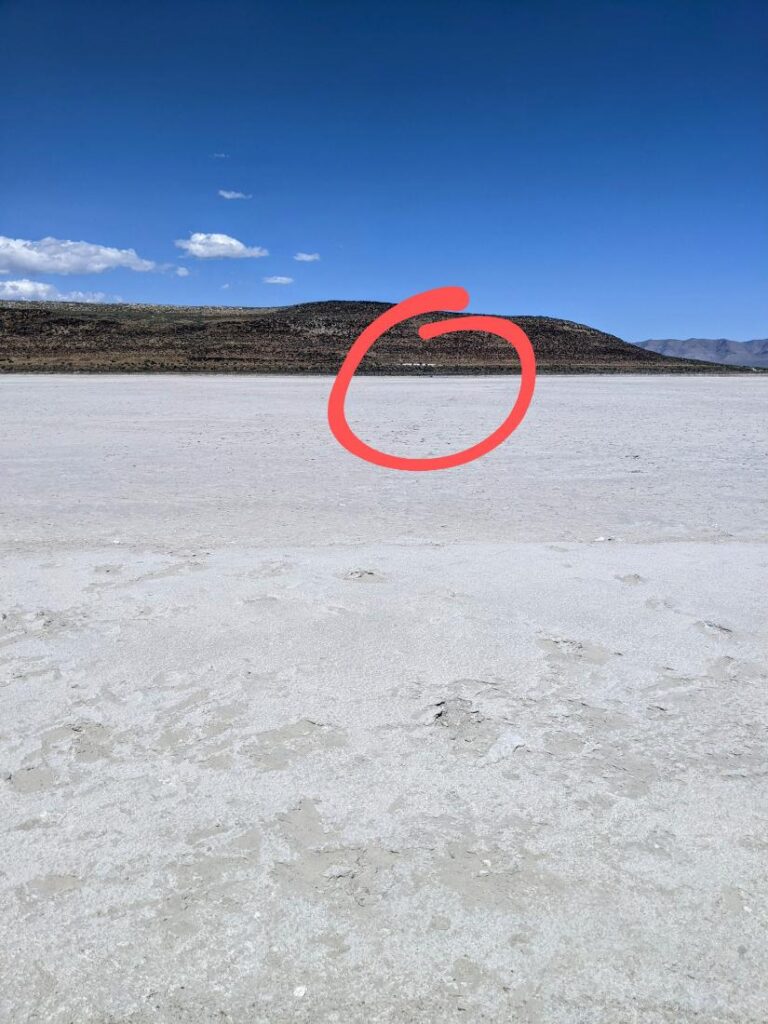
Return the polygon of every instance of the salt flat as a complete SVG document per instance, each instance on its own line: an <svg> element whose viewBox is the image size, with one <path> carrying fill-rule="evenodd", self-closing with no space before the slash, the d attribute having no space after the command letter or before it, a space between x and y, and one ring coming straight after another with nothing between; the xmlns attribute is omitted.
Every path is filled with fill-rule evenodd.
<svg viewBox="0 0 768 1024"><path fill-rule="evenodd" d="M768 378L544 378L522 428L498 451L457 471L410 475L371 467L340 449L324 425L329 379L236 377L21 377L0 378L2 602L0 628L0 1020L15 1024L245 1024L475 1021L533 1024L763 1024L768 1016L768 787L765 594L768 564ZM514 399L513 379L368 379L354 382L349 417L366 439L400 454L438 454L476 441L500 421Z"/></svg>

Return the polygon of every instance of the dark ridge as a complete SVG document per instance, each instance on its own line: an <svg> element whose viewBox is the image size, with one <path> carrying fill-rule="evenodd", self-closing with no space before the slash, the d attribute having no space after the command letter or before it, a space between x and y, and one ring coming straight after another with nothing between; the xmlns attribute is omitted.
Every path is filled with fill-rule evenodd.
<svg viewBox="0 0 768 1024"><path fill-rule="evenodd" d="M0 302L0 372L170 372L335 374L355 337L390 304L384 302L331 300L284 307L180 307L127 304L104 305L73 303ZM582 324L541 316L511 316L532 340L540 373L687 373L738 372L738 368L666 357ZM512 348L496 336L466 332L424 342L415 331L421 323L457 314L449 313L418 318L393 328L365 357L359 372L371 374L499 374L516 372L519 364Z"/></svg>

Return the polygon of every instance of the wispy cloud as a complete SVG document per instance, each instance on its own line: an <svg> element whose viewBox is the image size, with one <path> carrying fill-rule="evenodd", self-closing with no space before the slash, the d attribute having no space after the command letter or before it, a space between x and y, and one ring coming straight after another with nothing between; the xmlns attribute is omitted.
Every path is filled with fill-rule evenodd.
<svg viewBox="0 0 768 1024"><path fill-rule="evenodd" d="M295 261L304 262L315 262L320 260L320 256L319 253L313 253L297 252L293 257Z"/></svg>
<svg viewBox="0 0 768 1024"><path fill-rule="evenodd" d="M246 200L252 198L252 194L246 194L242 192L233 190L219 189L218 191L218 195L227 200Z"/></svg>
<svg viewBox="0 0 768 1024"><path fill-rule="evenodd" d="M248 247L242 242L228 235L219 233L207 233L195 232L190 235L189 239L177 239L174 244L189 255L202 259L223 258L254 258L263 257L269 254L267 249L257 246Z"/></svg>
<svg viewBox="0 0 768 1024"><path fill-rule="evenodd" d="M179 267L175 269L175 275L179 277L189 277L190 271L185 267Z"/></svg>
<svg viewBox="0 0 768 1024"><path fill-rule="evenodd" d="M121 249L80 241L65 240L48 237L35 241L0 236L0 272L59 274L94 274L117 268L126 268L136 271L145 272L159 269L156 263L139 257L134 249Z"/></svg>
<svg viewBox="0 0 768 1024"><path fill-rule="evenodd" d="M282 285L288 285L294 282L292 277L275 275L275 276L263 277L263 283L267 284Z"/></svg>
<svg viewBox="0 0 768 1024"><path fill-rule="evenodd" d="M0 299L27 301L67 301L100 303L119 300L111 298L102 292L90 292L74 291L66 293L60 293L53 285L26 279L0 281Z"/></svg>
<svg viewBox="0 0 768 1024"><path fill-rule="evenodd" d="M216 152L211 155L213 159L227 159L229 156L229 154L221 152Z"/></svg>

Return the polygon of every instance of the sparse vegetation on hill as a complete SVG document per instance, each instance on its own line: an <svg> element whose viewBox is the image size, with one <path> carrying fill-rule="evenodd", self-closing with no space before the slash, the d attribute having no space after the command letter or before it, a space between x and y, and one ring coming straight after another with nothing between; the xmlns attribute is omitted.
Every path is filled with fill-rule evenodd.
<svg viewBox="0 0 768 1024"><path fill-rule="evenodd" d="M357 334L390 304L358 301L327 301L284 307L256 308L152 306L148 305L8 302L0 304L0 372L170 372L335 374ZM528 335L535 350L539 373L668 373L737 372L732 368L670 358L624 342L616 337L579 323L539 316L510 316ZM399 324L366 355L359 372L371 374L495 374L517 371L516 353L501 339L487 334L457 333L426 343L416 334L419 323L442 318L442 313Z"/></svg>

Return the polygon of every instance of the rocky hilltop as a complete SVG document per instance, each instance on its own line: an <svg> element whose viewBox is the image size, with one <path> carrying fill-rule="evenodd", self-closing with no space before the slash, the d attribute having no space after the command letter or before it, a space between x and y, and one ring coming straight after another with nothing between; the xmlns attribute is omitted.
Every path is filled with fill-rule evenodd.
<svg viewBox="0 0 768 1024"><path fill-rule="evenodd" d="M351 344L363 328L390 305L382 302L327 301L274 308L172 307L151 305L5 302L0 305L0 372L107 372L336 373ZM729 368L665 357L583 324L541 316L511 316L528 335L535 350L539 373L674 373L729 372ZM519 363L512 349L500 337L462 332L425 343L417 334L419 324L444 317L441 313L399 324L369 352L359 371L371 374L496 374L516 371Z"/></svg>

